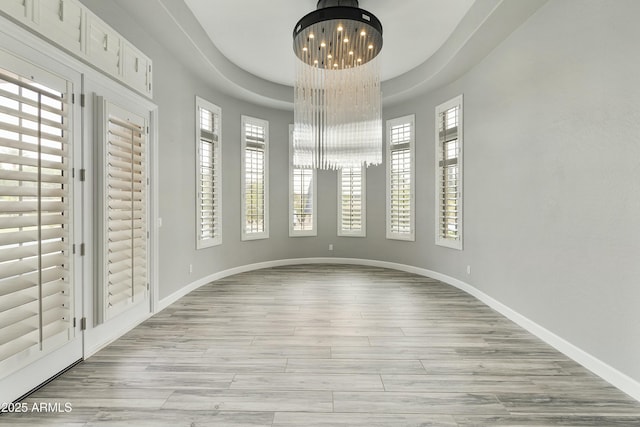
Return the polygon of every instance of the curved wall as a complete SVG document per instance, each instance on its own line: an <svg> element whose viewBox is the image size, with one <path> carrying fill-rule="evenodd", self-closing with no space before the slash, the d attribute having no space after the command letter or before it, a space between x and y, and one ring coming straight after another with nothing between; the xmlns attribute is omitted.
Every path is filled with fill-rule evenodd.
<svg viewBox="0 0 640 427"><path fill-rule="evenodd" d="M367 238L336 238L336 175L330 172L319 172L319 237L289 238L287 220L288 127L293 113L257 106L225 96L175 60L171 53L133 23L122 10L98 0L84 0L88 5L154 60L155 101L160 107L160 235L160 298L168 298L200 280L241 265L295 258L331 256L386 261L438 272L468 284L606 364L636 385L640 382L640 287L636 286L640 271L640 222L639 183L640 87L637 83L640 67L634 40L640 39L640 29L633 20L640 12L640 3L633 0L550 0L475 67L452 84L415 99L385 108L385 119L416 113L416 243L385 240L385 175L383 167L370 167L367 173ZM434 107L458 94L464 93L465 139L464 251L458 251L434 246ZM198 95L223 107L223 246L196 251L195 247L195 188L194 97ZM270 123L270 240L240 242L240 114L267 119ZM335 244L333 253L327 250L329 242Z"/></svg>
<svg viewBox="0 0 640 427"><path fill-rule="evenodd" d="M384 219L377 214L384 209L384 172L373 168L368 175L368 243L345 239L336 243L337 255L387 260L434 270L463 281L634 380L637 398L640 378L640 288L636 279L640 276L640 223L639 182L640 88L636 82L640 71L640 59L634 53L640 30L632 18L640 12L638 1L589 1L565 0L548 2L473 69L452 84L417 99L384 110L386 119L416 113L417 187L417 239L415 243L383 241ZM434 246L434 107L463 92L465 120L464 251L458 251Z"/></svg>
<svg viewBox="0 0 640 427"><path fill-rule="evenodd" d="M640 289L637 279L640 275L640 201L640 162L640 86L636 83L640 70L640 58L633 53L640 31L633 18L640 12L640 4L631 0L549 1L479 64L454 83L406 103L385 109L385 119L416 113L417 189L417 226L415 243L384 241L384 171L372 168L368 175L368 242L336 238L336 255L392 261L433 270L461 280L622 373L634 386L636 399L640 394ZM434 106L464 93L465 134L464 221L464 251L460 251L434 246Z"/></svg>

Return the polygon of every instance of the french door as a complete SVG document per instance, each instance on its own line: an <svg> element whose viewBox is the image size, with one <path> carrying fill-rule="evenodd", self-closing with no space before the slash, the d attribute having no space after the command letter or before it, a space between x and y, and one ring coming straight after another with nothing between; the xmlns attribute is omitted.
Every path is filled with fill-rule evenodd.
<svg viewBox="0 0 640 427"><path fill-rule="evenodd" d="M78 89L80 78L70 69L68 74L50 72L0 49L0 383L0 401L11 401L17 390L28 391L44 380L82 357L82 336L78 323L82 315L81 280L81 262L74 243L81 235L81 187L74 173L80 162L79 112L73 104L74 89ZM29 365L30 373L22 369Z"/></svg>

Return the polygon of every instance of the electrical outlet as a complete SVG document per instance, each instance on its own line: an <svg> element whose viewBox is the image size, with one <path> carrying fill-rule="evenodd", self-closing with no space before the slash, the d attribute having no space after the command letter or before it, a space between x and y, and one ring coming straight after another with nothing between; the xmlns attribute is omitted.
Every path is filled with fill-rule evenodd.
<svg viewBox="0 0 640 427"><path fill-rule="evenodd" d="M329 244L329 251L333 251L333 244Z"/></svg>
<svg viewBox="0 0 640 427"><path fill-rule="evenodd" d="M471 273L471 266L469 265L467 265L467 274L470 275Z"/></svg>
<svg viewBox="0 0 640 427"><path fill-rule="evenodd" d="M193 273L193 265L191 264L189 264L189 272L190 274Z"/></svg>

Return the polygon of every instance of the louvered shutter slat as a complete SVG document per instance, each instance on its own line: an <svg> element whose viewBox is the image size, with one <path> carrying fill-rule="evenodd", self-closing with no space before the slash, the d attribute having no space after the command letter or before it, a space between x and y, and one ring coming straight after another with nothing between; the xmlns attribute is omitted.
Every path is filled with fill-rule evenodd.
<svg viewBox="0 0 640 427"><path fill-rule="evenodd" d="M44 240L68 238L68 232L62 228L43 228L39 234L38 230L32 230L0 233L0 246L10 245L15 246L30 242L36 242L40 236Z"/></svg>
<svg viewBox="0 0 640 427"><path fill-rule="evenodd" d="M130 297L132 294L132 275L128 272L126 273L118 273L118 276L114 275L109 283L109 292L110 298L109 302L115 304L123 300L119 297L123 295Z"/></svg>
<svg viewBox="0 0 640 427"><path fill-rule="evenodd" d="M113 309L117 308L122 302L127 302L131 300L133 295L131 285L130 283L127 283L123 291L112 294L110 292L108 303L109 307Z"/></svg>
<svg viewBox="0 0 640 427"><path fill-rule="evenodd" d="M32 313L28 315L22 316L19 321L15 322L0 320L0 324L9 325L0 329L0 346L10 345L13 341L32 333L37 333L39 328L39 317L37 313L32 315ZM14 354L23 349L22 347L6 348L5 357ZM39 342L37 334L32 344L35 344Z"/></svg>
<svg viewBox="0 0 640 427"><path fill-rule="evenodd" d="M63 184L67 183L68 179L64 175L60 175L42 174L40 177L37 172L28 172L16 170L12 170L0 169L0 180L16 181L39 182Z"/></svg>
<svg viewBox="0 0 640 427"><path fill-rule="evenodd" d="M68 128L66 123L49 119L32 114L30 114L27 112L8 107L5 105L0 104L0 113L5 115L10 116L15 119L21 119L35 123L41 122L39 123L50 128L55 129L62 131L66 131ZM37 105L37 101L33 103ZM33 108L37 111L37 107ZM58 110L53 109L54 112Z"/></svg>
<svg viewBox="0 0 640 427"><path fill-rule="evenodd" d="M66 143L67 141L66 133L60 136L46 132L44 132L41 130L28 128L23 126L15 125L0 121L0 131L4 131L6 132L30 137L39 138L43 140L51 142Z"/></svg>

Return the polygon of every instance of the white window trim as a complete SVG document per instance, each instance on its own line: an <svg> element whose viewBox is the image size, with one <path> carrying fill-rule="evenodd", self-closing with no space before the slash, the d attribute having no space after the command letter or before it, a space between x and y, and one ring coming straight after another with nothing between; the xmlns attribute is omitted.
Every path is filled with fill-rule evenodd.
<svg viewBox="0 0 640 427"><path fill-rule="evenodd" d="M264 120L243 115L241 117L241 241L265 239L269 238L269 145L269 122ZM245 152L247 145L245 130L245 124L252 124L258 126L264 127L265 131L264 168L264 208L265 212L264 219L264 232L246 233L246 157Z"/></svg>
<svg viewBox="0 0 640 427"><path fill-rule="evenodd" d="M288 212L289 224L289 237L296 237L317 236L317 169L312 169L312 230L294 230L293 220L294 202L293 173L294 168L293 161L293 133L294 125L289 123L289 208Z"/></svg>
<svg viewBox="0 0 640 427"><path fill-rule="evenodd" d="M415 241L415 147L415 114L409 115L392 119L386 121L386 215L386 239L409 241ZM411 155L411 188L410 201L411 205L410 214L410 233L396 233L391 231L391 137L391 131L392 127L410 122L411 128L411 138L409 144Z"/></svg>
<svg viewBox="0 0 640 427"><path fill-rule="evenodd" d="M463 95L458 96L437 106L435 110L435 203L435 243L436 245L459 250L463 249L463 185L464 181L463 176L464 172L463 161ZM455 106L459 106L458 125L458 139L459 153L458 157L459 173L459 191L458 196L459 222L459 239L455 240L440 237L439 228L441 219L439 206L441 193L441 169L439 165L440 148L439 133L439 117L441 113Z"/></svg>
<svg viewBox="0 0 640 427"><path fill-rule="evenodd" d="M366 237L366 195L367 191L366 182L367 168L361 165L361 182L362 186L361 199L361 230L343 230L341 226L342 222L342 174L340 169L337 172L337 235L341 237Z"/></svg>
<svg viewBox="0 0 640 427"><path fill-rule="evenodd" d="M202 98L196 96L196 107L195 112L196 116L195 137L196 156L195 160L196 164L196 249L202 249L215 246L222 244L222 234L223 226L219 227L218 236L213 238L205 239L201 238L200 228L201 212L199 180L200 182L200 131L201 123L200 108L206 109L214 114L218 114L219 119L218 138L218 142L214 144L215 172L215 181L216 185L215 189L218 206L215 214L218 222L222 221L221 209L222 209L222 170L221 154L222 132L222 111L220 107Z"/></svg>

